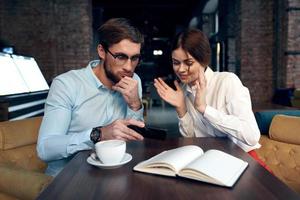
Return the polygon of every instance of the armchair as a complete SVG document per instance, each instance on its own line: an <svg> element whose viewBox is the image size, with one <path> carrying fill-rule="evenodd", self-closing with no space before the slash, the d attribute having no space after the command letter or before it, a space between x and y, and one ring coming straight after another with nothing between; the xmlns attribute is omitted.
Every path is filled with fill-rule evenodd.
<svg viewBox="0 0 300 200"><path fill-rule="evenodd" d="M0 199L5 199L9 200L14 199L35 199L42 189L48 185L52 179L52 177L45 175L44 172L46 164L38 158L36 150L36 144L41 121L42 117L33 118L15 121L10 121L0 122L0 172L1 176L0 181Z"/></svg>
<svg viewBox="0 0 300 200"><path fill-rule="evenodd" d="M300 194L300 125L300 110L274 110L272 111L264 111L255 113L255 116L262 134L260 140L261 148L256 150L257 153L260 159L265 162L267 166L271 169L275 176L276 176L291 188Z"/></svg>

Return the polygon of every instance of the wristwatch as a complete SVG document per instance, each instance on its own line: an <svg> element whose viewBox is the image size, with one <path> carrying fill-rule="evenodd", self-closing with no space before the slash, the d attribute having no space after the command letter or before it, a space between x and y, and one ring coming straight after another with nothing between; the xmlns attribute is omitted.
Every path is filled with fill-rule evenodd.
<svg viewBox="0 0 300 200"><path fill-rule="evenodd" d="M102 134L101 129L102 127L101 126L93 128L90 134L90 139L94 144L100 141L101 139Z"/></svg>

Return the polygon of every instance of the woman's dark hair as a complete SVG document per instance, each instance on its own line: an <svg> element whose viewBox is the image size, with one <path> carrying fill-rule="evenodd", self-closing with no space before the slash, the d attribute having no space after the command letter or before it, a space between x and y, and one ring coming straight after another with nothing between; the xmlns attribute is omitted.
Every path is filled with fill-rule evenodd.
<svg viewBox="0 0 300 200"><path fill-rule="evenodd" d="M194 29L188 29L176 35L172 44L171 50L173 51L181 47L183 50L187 52L196 59L199 63L205 67L209 64L210 60L211 52L211 50L208 38L206 37L204 33L197 29L192 28Z"/></svg>
<svg viewBox="0 0 300 200"><path fill-rule="evenodd" d="M135 43L139 43L143 45L144 39L143 35L141 33L128 19L122 18L112 18L103 24L98 30L99 40L99 44L100 44L106 49L115 44L118 43L124 39L127 39Z"/></svg>

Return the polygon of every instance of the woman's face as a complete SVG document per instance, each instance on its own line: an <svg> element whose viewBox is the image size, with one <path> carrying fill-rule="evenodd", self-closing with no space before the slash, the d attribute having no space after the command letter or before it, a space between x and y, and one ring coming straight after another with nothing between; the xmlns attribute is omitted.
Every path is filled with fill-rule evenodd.
<svg viewBox="0 0 300 200"><path fill-rule="evenodd" d="M193 85L194 85L199 76L199 70L203 70L204 72L204 67L195 59L187 52L185 51L180 47L172 52L172 59L173 69L178 78L180 79L182 83Z"/></svg>

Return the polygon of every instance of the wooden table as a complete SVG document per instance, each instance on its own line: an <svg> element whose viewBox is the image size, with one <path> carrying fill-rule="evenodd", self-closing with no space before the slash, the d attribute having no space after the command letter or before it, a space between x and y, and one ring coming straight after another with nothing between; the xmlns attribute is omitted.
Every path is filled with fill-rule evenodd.
<svg viewBox="0 0 300 200"><path fill-rule="evenodd" d="M168 199L172 200L177 199L266 199L287 199L291 200L300 198L297 193L294 192L278 179L262 167L247 154L229 140L217 138L178 138L162 141L158 141L146 139L142 142L127 142L127 152L133 155L133 160L120 168L114 169L100 169L88 164L86 160L90 153L89 151L84 151L79 153L72 159L58 176L53 181L40 195L37 199L61 199L65 200L72 199L130 199L134 200L147 199ZM198 145L205 150L212 149L218 149L227 152L248 162L249 166L237 182L232 188L228 188L182 178L175 178L141 173L133 171L133 167L138 163L159 153L166 150L189 144L193 144Z"/></svg>

